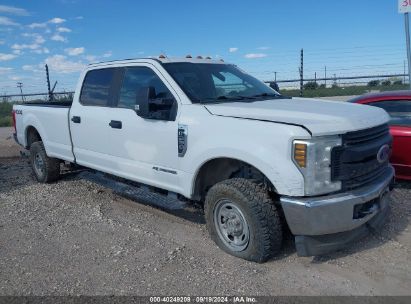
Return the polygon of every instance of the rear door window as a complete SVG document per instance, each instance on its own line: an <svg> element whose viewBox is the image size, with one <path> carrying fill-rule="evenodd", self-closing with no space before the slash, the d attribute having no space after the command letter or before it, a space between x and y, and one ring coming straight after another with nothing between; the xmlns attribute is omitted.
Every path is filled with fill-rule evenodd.
<svg viewBox="0 0 411 304"><path fill-rule="evenodd" d="M84 105L91 106L108 106L110 103L110 90L113 82L115 69L113 68L107 68L105 69L101 69L89 71L86 75L83 84L80 97L80 103Z"/></svg>
<svg viewBox="0 0 411 304"><path fill-rule="evenodd" d="M378 107L383 109L391 116L390 125L411 127L411 100L387 100L385 101L381 101L369 103L369 105Z"/></svg>

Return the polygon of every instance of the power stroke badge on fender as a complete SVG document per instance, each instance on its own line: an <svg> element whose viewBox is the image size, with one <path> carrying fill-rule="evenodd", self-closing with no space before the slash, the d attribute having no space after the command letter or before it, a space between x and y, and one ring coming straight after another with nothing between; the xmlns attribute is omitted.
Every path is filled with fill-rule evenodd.
<svg viewBox="0 0 411 304"><path fill-rule="evenodd" d="M188 126L186 125L179 124L178 127L178 156L183 158L187 150L188 129Z"/></svg>

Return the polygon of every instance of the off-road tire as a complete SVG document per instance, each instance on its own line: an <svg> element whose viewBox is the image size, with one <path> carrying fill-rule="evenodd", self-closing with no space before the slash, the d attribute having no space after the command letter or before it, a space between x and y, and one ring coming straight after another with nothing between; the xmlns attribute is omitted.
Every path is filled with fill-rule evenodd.
<svg viewBox="0 0 411 304"><path fill-rule="evenodd" d="M60 160L55 158L51 158L47 156L43 143L40 140L31 144L30 149L30 162L32 169L34 175L37 181L41 183L50 183L55 181L59 179L60 175ZM39 169L36 169L36 158L40 158L42 162L42 170L40 173Z"/></svg>
<svg viewBox="0 0 411 304"><path fill-rule="evenodd" d="M263 186L254 181L240 178L236 178L223 181L213 186L207 193L204 205L207 228L211 237L218 246L226 252L237 257L256 262L261 263L266 261L278 253L282 247L283 235L282 221L276 206ZM215 208L219 201L225 201L229 201L240 209L247 222L249 230L249 239L247 247L241 251L234 251L228 247L217 231L214 214Z"/></svg>

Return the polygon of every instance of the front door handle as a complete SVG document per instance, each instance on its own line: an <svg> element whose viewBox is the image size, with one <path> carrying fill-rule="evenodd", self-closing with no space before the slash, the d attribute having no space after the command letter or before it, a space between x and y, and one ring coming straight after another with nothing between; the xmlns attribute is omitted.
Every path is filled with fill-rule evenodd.
<svg viewBox="0 0 411 304"><path fill-rule="evenodd" d="M110 121L109 125L111 128L122 129L122 122L120 121L111 120L111 123Z"/></svg>
<svg viewBox="0 0 411 304"><path fill-rule="evenodd" d="M75 123L81 123L81 118L78 116L73 116L71 119L72 122Z"/></svg>

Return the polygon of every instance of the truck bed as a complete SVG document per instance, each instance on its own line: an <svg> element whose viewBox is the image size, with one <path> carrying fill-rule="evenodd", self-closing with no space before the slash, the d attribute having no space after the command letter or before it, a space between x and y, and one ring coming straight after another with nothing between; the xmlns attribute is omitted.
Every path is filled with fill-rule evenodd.
<svg viewBox="0 0 411 304"><path fill-rule="evenodd" d="M20 105L27 106L35 106L52 107L71 107L72 103L72 101L32 101L30 102L31 101L23 103Z"/></svg>
<svg viewBox="0 0 411 304"><path fill-rule="evenodd" d="M28 132L33 128L38 132L43 142L48 155L57 158L70 161L74 159L72 148L69 126L69 118L68 118L71 102L26 102L28 103L14 105L13 108L16 112L16 123L17 139L20 144L26 147L27 143Z"/></svg>

